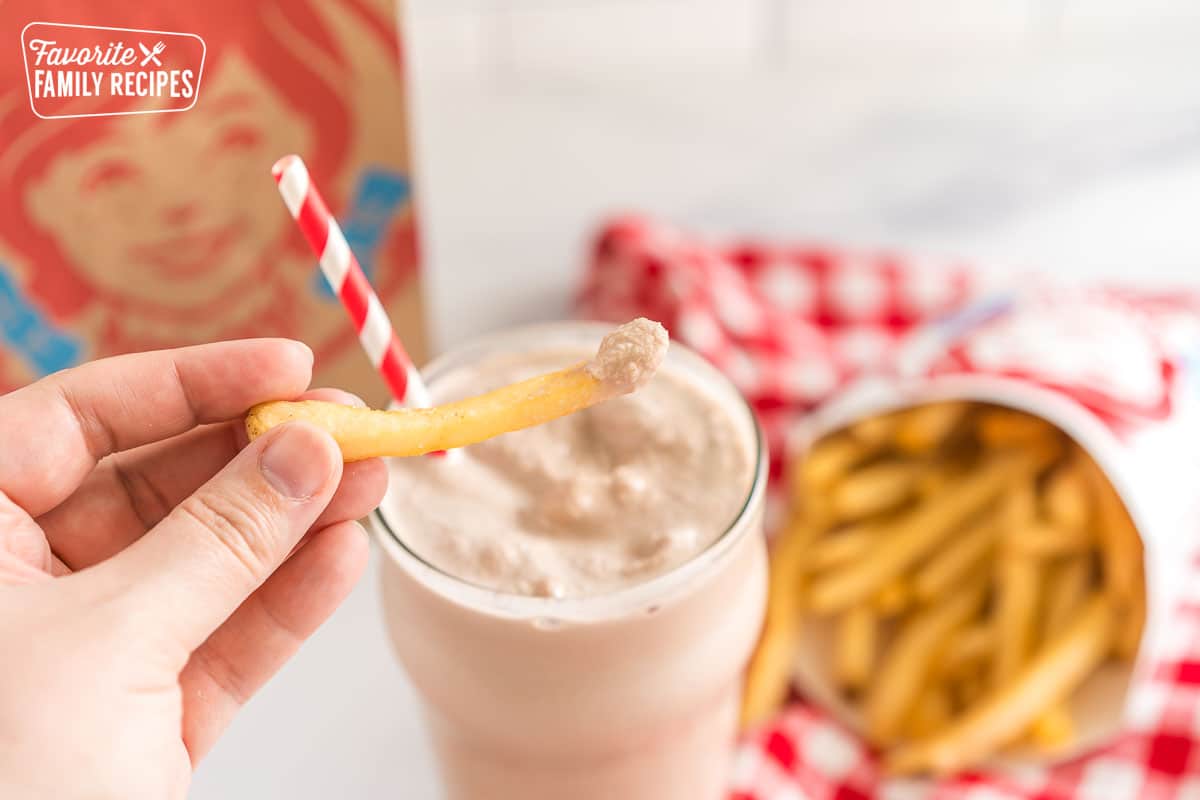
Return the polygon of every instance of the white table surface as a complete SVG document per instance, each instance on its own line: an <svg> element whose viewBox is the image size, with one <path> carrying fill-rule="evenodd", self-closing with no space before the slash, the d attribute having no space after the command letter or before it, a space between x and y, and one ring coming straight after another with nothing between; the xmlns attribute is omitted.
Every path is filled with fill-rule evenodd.
<svg viewBox="0 0 1200 800"><path fill-rule="evenodd" d="M1126 53L1032 49L946 63L934 59L881 69L876 65L657 75L543 70L499 76L421 73L421 41L416 41L418 178L424 216L432 331L441 348L512 322L565 316L589 230L614 209L638 208L709 229L897 246L933 255L962 255L998 270L1040 267L1063 277L1115 276L1152 283L1199 282L1200 244L1200 97L1193 78L1200 57L1183 51ZM380 620L376 553L367 575L341 610L246 708L198 771L191 796L197 800L241 798L437 798L436 780L410 686L390 655Z"/></svg>

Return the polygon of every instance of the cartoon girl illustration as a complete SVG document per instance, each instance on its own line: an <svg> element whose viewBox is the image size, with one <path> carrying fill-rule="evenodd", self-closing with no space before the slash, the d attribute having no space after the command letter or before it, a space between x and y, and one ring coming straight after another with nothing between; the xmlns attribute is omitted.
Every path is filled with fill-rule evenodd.
<svg viewBox="0 0 1200 800"><path fill-rule="evenodd" d="M75 23L194 32L206 40L207 52L197 104L185 112L43 120L29 112L20 54L4 56L0 118L0 249L24 280L24 292L50 317L91 341L86 357L252 335L281 335L303 339L317 350L319 369L343 361L361 372L366 367L338 301L314 290L314 260L279 199L268 170L276 158L291 151L302 154L335 212L348 206L368 171L403 176L407 159L403 88L392 3L361 0L223 0L150 9L133 2L94 4L79 0ZM407 197L386 216L376 252L358 254L376 263L373 279L384 302L403 307L396 321L409 339L417 332L416 235ZM39 18L36 2L5 4L5 18L19 24ZM131 109L126 100L80 99L80 113ZM323 380L342 381L341 366Z"/></svg>

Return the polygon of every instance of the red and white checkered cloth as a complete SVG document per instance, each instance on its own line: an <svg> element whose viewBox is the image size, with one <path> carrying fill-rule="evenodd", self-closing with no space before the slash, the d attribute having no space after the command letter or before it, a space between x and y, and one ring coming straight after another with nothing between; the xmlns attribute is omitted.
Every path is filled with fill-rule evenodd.
<svg viewBox="0 0 1200 800"><path fill-rule="evenodd" d="M640 314L664 323L674 337L705 356L732 378L758 412L772 446L772 475L780 474L783 435L796 413L811 409L860 372L885 365L899 341L917 326L960 307L978 293L978 287L965 267L918 268L898 255L854 252L818 247L777 247L756 242L720 247L640 218L627 217L610 224L596 239L578 304L585 317L616 321Z"/></svg>
<svg viewBox="0 0 1200 800"><path fill-rule="evenodd" d="M771 445L773 476L780 475L785 431L798 418L861 372L886 367L905 333L963 306L983 292L980 280L962 264L920 265L898 254L761 243L714 244L643 218L625 217L605 227L594 244L579 305L583 316L620 322L638 314L661 320L676 338L706 356L733 379L760 415ZM1082 758L1052 767L965 774L933 785L882 777L870 748L819 710L798 699L772 723L746 737L737 753L730 800L851 800L855 798L970 800L1097 798L1200 799L1200 559L1193 562L1195 574L1173 620L1174 635L1133 687L1127 728L1115 742ZM1196 313L1197 298L1150 294L1112 289L1150 313ZM1200 523L1195 529L1178 533L1200 542Z"/></svg>

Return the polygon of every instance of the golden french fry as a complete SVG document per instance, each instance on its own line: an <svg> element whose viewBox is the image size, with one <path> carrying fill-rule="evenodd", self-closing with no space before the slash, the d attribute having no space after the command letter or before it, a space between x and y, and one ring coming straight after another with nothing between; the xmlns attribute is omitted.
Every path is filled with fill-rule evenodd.
<svg viewBox="0 0 1200 800"><path fill-rule="evenodd" d="M473 397L431 408L384 410L367 409L317 401L269 402L254 406L246 415L246 430L253 440L274 426L300 419L327 430L339 444L346 462L381 456L405 457L466 446L511 431L534 426L583 409L615 396L636 390L653 376L665 355L668 344L666 332L660 324L639 318L619 327L604 337L595 356L590 360Z"/></svg>
<svg viewBox="0 0 1200 800"><path fill-rule="evenodd" d="M1004 554L996 564L996 595L995 602L996 646L991 675L992 686L999 686L1009 682L1029 658L1036 642L1038 606L1041 589L1040 565L1036 559Z"/></svg>
<svg viewBox="0 0 1200 800"><path fill-rule="evenodd" d="M952 687L952 693L958 708L963 709L969 709L984 694L987 684L985 672L982 668L984 664L977 667L965 669L953 678Z"/></svg>
<svg viewBox="0 0 1200 800"><path fill-rule="evenodd" d="M944 685L933 683L925 687L918 697L905 722L904 731L905 735L911 738L927 738L934 735L948 724L952 716L952 704L948 688Z"/></svg>
<svg viewBox="0 0 1200 800"><path fill-rule="evenodd" d="M991 681L993 686L1000 686L1010 681L1028 659L1036 643L1037 623L1041 591L1041 569L1037 559L1013 554L1005 550L995 564L996 584L995 588L994 613L997 638L995 656L992 666ZM1006 540L1020 535L1034 520L1036 512L1036 496L1032 485L1021 485L1010 492L1002 512Z"/></svg>
<svg viewBox="0 0 1200 800"><path fill-rule="evenodd" d="M999 452L992 456L977 470L956 484L948 487L937 502L925 502L901 514L881 528L880 542L869 559L860 559L846 566L815 578L810 588L809 606L818 613L833 613L870 598L889 581L909 569L916 560L929 553L955 528L990 502L1013 480L1027 479L1047 454L1031 452Z"/></svg>
<svg viewBox="0 0 1200 800"><path fill-rule="evenodd" d="M1109 601L1102 593L1094 593L1078 616L1062 631L1008 684L991 690L961 717L931 738L900 747L886 756L886 767L895 774L929 771L941 775L953 773L978 763L990 753L1016 739L1048 708L1064 700L1103 659L1112 643L1112 611Z"/></svg>
<svg viewBox="0 0 1200 800"><path fill-rule="evenodd" d="M888 443L895 426L895 417L888 414L876 414L856 421L849 426L849 431L854 438L871 448L878 448Z"/></svg>
<svg viewBox="0 0 1200 800"><path fill-rule="evenodd" d="M917 568L912 577L912 587L917 598L923 602L929 602L945 593L954 585L960 582L989 558L1002 530L994 518L985 516L955 533L944 546Z"/></svg>
<svg viewBox="0 0 1200 800"><path fill-rule="evenodd" d="M578 411L604 399L598 381L578 366L466 400L437 407L388 410L367 409L320 401L270 402L254 406L246 417L246 428L252 440L275 426L300 419L328 431L338 443L347 462L382 456L405 457L466 446L510 431L533 426Z"/></svg>
<svg viewBox="0 0 1200 800"><path fill-rule="evenodd" d="M800 611L802 603L802 567L806 552L816 532L799 518L793 518L772 550L770 558L767 612L763 630L747 670L743 695L742 725L752 725L768 717L786 699L800 626Z"/></svg>
<svg viewBox="0 0 1200 800"><path fill-rule="evenodd" d="M1091 553L1082 553L1049 566L1043 617L1042 640L1048 640L1063 628L1085 602L1092 587L1093 571Z"/></svg>
<svg viewBox="0 0 1200 800"><path fill-rule="evenodd" d="M845 476L831 490L832 511L841 519L855 520L888 510L898 505L910 497L922 472L923 465L915 462L895 460L887 460L858 469Z"/></svg>
<svg viewBox="0 0 1200 800"><path fill-rule="evenodd" d="M943 466L939 465L926 471L916 483L915 490L918 496L922 499L934 498L950 484L953 479Z"/></svg>
<svg viewBox="0 0 1200 800"><path fill-rule="evenodd" d="M1005 408L994 407L984 410L979 414L976 426L977 434L981 442L990 447L1010 447L1036 444L1055 439L1058 433L1055 428L1043 420L1025 413Z"/></svg>
<svg viewBox="0 0 1200 800"><path fill-rule="evenodd" d="M1042 504L1046 517L1062 529L1075 532L1083 531L1088 527L1092 504L1088 483L1078 460L1074 458L1068 458L1065 462L1052 471L1046 481L1042 496Z"/></svg>
<svg viewBox="0 0 1200 800"><path fill-rule="evenodd" d="M741 726L747 727L765 720L781 706L787 697L793 660L799 636L798 622L768 617L756 649L747 668L741 708Z"/></svg>
<svg viewBox="0 0 1200 800"><path fill-rule="evenodd" d="M1009 532L1028 526L1037 517L1037 497L1032 482L1013 483L1010 490L1006 495L999 512Z"/></svg>
<svg viewBox="0 0 1200 800"><path fill-rule="evenodd" d="M852 466L870 454L871 450L855 439L845 433L837 433L821 439L803 456L795 475L795 480L814 487L826 487L842 475ZM792 491L800 493L795 484Z"/></svg>
<svg viewBox="0 0 1200 800"><path fill-rule="evenodd" d="M802 514L809 524L818 530L827 528L834 523L829 496L827 490L798 481L791 499L793 513Z"/></svg>
<svg viewBox="0 0 1200 800"><path fill-rule="evenodd" d="M1135 594L1139 583L1138 576L1142 569L1142 548L1140 538L1121 499L1098 467L1093 462L1087 472L1095 494L1097 507L1097 526L1102 549L1102 560L1105 581L1120 600L1125 601Z"/></svg>
<svg viewBox="0 0 1200 800"><path fill-rule="evenodd" d="M908 409L897 413L893 438L895 446L904 452L916 454L928 453L947 439L961 421L965 418L968 407L966 403L955 401L936 402Z"/></svg>
<svg viewBox="0 0 1200 800"><path fill-rule="evenodd" d="M873 680L866 688L864 714L869 737L876 743L885 744L893 742L901 731L902 724L931 672L940 647L952 631L963 625L980 610L985 596L983 586L977 585L947 598L937 605L919 611L902 624L890 646L883 652Z"/></svg>
<svg viewBox="0 0 1200 800"><path fill-rule="evenodd" d="M910 581L904 577L894 579L885 585L877 594L874 599L873 605L876 611L883 617L890 617L895 616L903 612L914 602L915 594Z"/></svg>
<svg viewBox="0 0 1200 800"><path fill-rule="evenodd" d="M1086 527L1070 528L1038 520L1030 523L1018 530L1013 531L1004 539L1004 547L1007 553L1015 555L1043 559L1083 553L1091 550L1095 543L1091 530Z"/></svg>
<svg viewBox="0 0 1200 800"><path fill-rule="evenodd" d="M849 526L843 529L825 534L811 545L805 560L806 570L813 572L818 572L850 562L865 555L880 538L880 533L876 524L867 522Z"/></svg>
<svg viewBox="0 0 1200 800"><path fill-rule="evenodd" d="M1098 537L1100 541L1103 578L1106 589L1116 601L1121 625L1114 642L1114 649L1122 658L1131 658L1136 652L1140 643L1145 613L1145 595L1143 545L1126 507L1107 478L1094 462L1086 458L1081 460L1084 472L1096 501L1096 520Z"/></svg>
<svg viewBox="0 0 1200 800"><path fill-rule="evenodd" d="M943 647L937 661L938 673L944 675L957 675L969 669L983 665L993 652L995 647L995 627L989 623L979 622L953 632Z"/></svg>
<svg viewBox="0 0 1200 800"><path fill-rule="evenodd" d="M797 591L802 585L805 563L813 541L816 537L816 531L803 517L792 517L787 524L770 550L768 589L768 609L795 611L800 610L802 593Z"/></svg>
<svg viewBox="0 0 1200 800"><path fill-rule="evenodd" d="M1035 746L1046 752L1055 752L1069 744L1075 738L1075 730L1073 720L1065 703L1060 702L1049 707L1035 720L1029 731L1029 738Z"/></svg>
<svg viewBox="0 0 1200 800"><path fill-rule="evenodd" d="M859 690L869 681L875 658L877 634L877 619L871 608L864 604L848 610L837 620L834 659L834 671L840 685L847 690Z"/></svg>
<svg viewBox="0 0 1200 800"><path fill-rule="evenodd" d="M915 488L918 495L923 499L935 499L948 486L960 480L972 471L975 466L974 460L962 454L949 457L941 458L924 471L918 480Z"/></svg>

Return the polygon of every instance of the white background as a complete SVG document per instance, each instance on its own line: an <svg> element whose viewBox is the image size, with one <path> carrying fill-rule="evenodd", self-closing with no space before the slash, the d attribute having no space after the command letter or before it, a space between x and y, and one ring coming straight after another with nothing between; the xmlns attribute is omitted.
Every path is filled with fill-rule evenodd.
<svg viewBox="0 0 1200 800"><path fill-rule="evenodd" d="M930 256L962 256L998 272L1038 268L1071 279L1105 275L1151 283L1200 283L1200 5L1191 0L876 0L415 0L410 9L407 46L412 67L417 164L432 332L439 349L511 322L566 316L587 238L605 216L622 209L644 210L701 229L899 247ZM192 798L437 798L436 785L413 698L382 637L375 564L345 606L246 709L197 773Z"/></svg>

